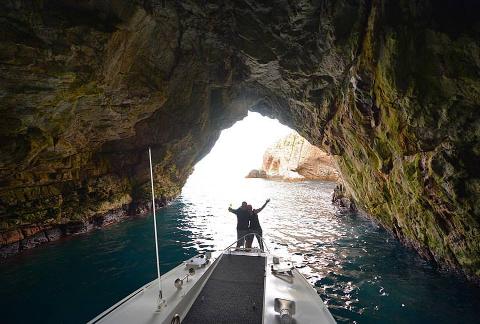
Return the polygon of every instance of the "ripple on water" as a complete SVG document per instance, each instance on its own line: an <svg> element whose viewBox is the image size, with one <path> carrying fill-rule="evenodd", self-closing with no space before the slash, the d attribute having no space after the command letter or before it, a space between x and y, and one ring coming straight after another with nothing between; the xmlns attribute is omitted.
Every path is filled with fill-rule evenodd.
<svg viewBox="0 0 480 324"><path fill-rule="evenodd" d="M477 311L480 307L479 289L448 274L436 271L433 266L402 246L386 232L368 219L336 210L330 202L334 184L322 182L286 183L250 179L238 184L225 186L210 186L211 191L204 190L204 184L187 183L181 196L168 207L160 210L158 214L160 255L163 271L167 271L198 252L222 249L236 240L235 216L226 210L230 203L239 204L243 199L253 204L254 208L260 207L266 198L272 198L271 203L260 214L265 239L271 251L280 256L288 257L316 289L338 322L379 323L387 322L406 323L472 323L477 321ZM131 292L155 277L152 218L134 220L27 252L0 265L0 295L9 297L2 300L2 320L8 323L55 322L83 323Z"/></svg>

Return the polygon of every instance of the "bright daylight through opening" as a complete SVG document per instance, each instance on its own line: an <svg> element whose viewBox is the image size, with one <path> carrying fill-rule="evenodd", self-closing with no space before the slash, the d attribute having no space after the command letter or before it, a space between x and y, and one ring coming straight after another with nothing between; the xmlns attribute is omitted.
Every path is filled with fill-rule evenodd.
<svg viewBox="0 0 480 324"><path fill-rule="evenodd" d="M265 150L271 145L280 139L293 131L293 130L273 119L266 117L254 112L249 112L247 117L233 125L231 128L223 130L218 140L210 153L196 164L194 171L188 180L187 185L194 183L228 182L237 181L243 179L250 170L260 168L262 164L262 158Z"/></svg>

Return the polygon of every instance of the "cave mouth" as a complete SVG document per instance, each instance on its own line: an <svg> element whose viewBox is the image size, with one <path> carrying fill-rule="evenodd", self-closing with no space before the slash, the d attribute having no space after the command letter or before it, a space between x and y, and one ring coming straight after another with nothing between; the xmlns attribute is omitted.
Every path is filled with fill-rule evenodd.
<svg viewBox="0 0 480 324"><path fill-rule="evenodd" d="M237 122L230 128L224 129L209 154L196 164L193 172L187 180L186 186L194 184L228 182L237 181L244 178L253 169L259 169L262 165L262 161L265 150L270 146L282 138L295 131L290 128L280 123L278 120L263 116L256 112L249 111L247 117Z"/></svg>

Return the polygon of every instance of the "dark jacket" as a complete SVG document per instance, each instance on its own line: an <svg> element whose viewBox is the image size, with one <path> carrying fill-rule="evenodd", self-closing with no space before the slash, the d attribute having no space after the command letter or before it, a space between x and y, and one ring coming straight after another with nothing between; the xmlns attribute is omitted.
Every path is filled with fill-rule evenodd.
<svg viewBox="0 0 480 324"><path fill-rule="evenodd" d="M261 227L260 223L259 222L258 215L255 211L251 214L250 215L250 224L249 229L252 230L262 230Z"/></svg>
<svg viewBox="0 0 480 324"><path fill-rule="evenodd" d="M236 209L229 208L228 210L233 213L236 214L237 218L237 230L248 230L249 228L249 219L250 219L248 211L245 209L240 208Z"/></svg>

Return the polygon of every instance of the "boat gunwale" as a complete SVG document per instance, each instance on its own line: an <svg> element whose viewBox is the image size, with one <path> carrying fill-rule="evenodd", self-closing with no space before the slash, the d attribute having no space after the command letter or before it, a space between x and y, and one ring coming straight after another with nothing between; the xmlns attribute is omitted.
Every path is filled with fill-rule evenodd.
<svg viewBox="0 0 480 324"><path fill-rule="evenodd" d="M135 291L126 296L91 320L86 323L91 324L99 323L103 320L107 318L107 316L112 314L120 309L120 307L125 306L127 302L131 302L134 297L138 297L159 280L158 277L150 282L139 288ZM211 274L211 270L215 269L217 261L221 258L222 254L213 260L208 268L205 273L209 273L202 282L200 286L199 291L201 290ZM164 280L168 274L173 271L179 270L185 266L185 261L184 261L160 277ZM196 281L192 287L188 290L190 291L199 281ZM204 254L199 254L193 257L199 256ZM195 298L197 296L195 293Z"/></svg>
<svg viewBox="0 0 480 324"><path fill-rule="evenodd" d="M86 323L88 324L92 324L97 323L111 313L129 301L140 293L142 293L149 287L153 284L154 284L157 279L155 279L140 288L125 297L112 306L101 313L91 320Z"/></svg>

